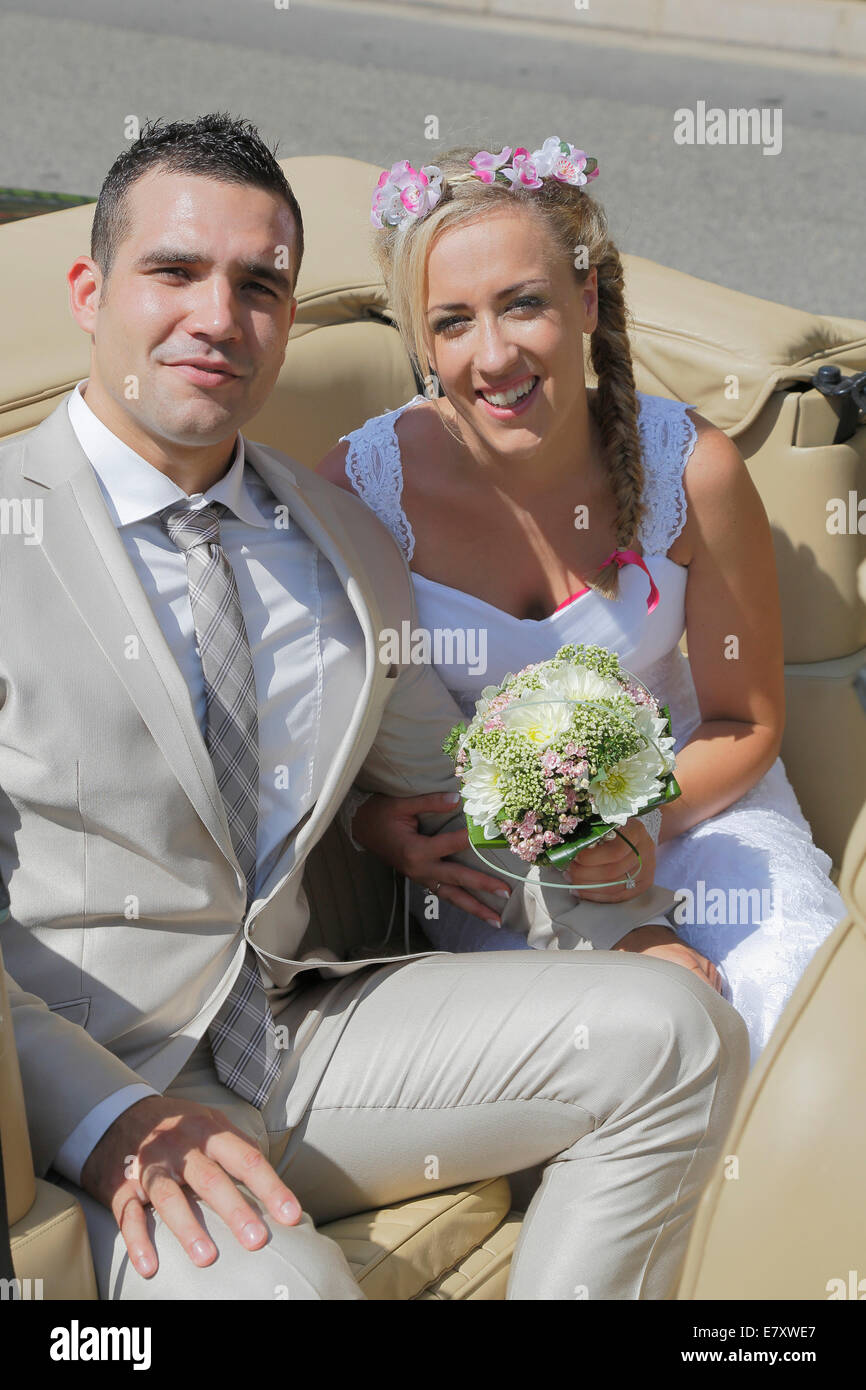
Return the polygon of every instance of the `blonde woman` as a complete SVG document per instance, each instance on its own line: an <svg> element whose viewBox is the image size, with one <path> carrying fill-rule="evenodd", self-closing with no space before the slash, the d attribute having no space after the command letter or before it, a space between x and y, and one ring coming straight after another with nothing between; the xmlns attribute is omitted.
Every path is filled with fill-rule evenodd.
<svg viewBox="0 0 866 1390"><path fill-rule="evenodd" d="M453 150L421 171L404 162L383 173L373 200L375 247L401 333L428 391L349 434L321 461L320 472L358 495L391 528L413 571L422 628L463 632L438 672L468 714L484 686L572 641L609 646L671 710L681 797L624 829L643 854L643 871L628 881L631 853L620 839L583 851L575 878L582 897L616 901L657 882L679 894L675 922L680 941L719 966L728 996L747 1022L754 1062L812 953L846 911L778 757L785 720L781 615L770 529L759 495L733 442L685 404L636 392L627 332L621 259L590 186L597 163L555 136L539 149ZM432 888L449 908L424 929L445 950L527 948L526 940L500 931L496 916L475 893L496 883L479 862L477 874L445 857L460 848L451 836L423 837L415 817L430 804L375 796L362 803L353 820L353 837L410 876L420 897ZM586 337L598 387L587 387L584 357ZM592 889L595 882L626 878L626 885ZM730 659L730 634L738 636L738 659ZM677 645L686 631L688 660Z"/></svg>

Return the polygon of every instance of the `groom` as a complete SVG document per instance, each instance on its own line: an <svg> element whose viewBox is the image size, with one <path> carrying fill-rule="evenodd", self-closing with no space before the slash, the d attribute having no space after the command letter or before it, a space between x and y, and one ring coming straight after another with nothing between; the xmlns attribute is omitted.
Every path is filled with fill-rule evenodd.
<svg viewBox="0 0 866 1390"><path fill-rule="evenodd" d="M40 427L0 448L0 493L39 511L42 543L4 535L0 616L0 874L10 886L11 917L1 931L36 1168L71 1187L84 1205L102 1297L133 1298L362 1298L341 1251L315 1227L339 1216L550 1160L514 1257L509 1297L656 1299L672 1294L696 1202L721 1147L748 1067L746 1028L734 1010L694 973L628 949L658 900L597 910L596 950L373 959L317 967L296 957L310 917L302 884L304 863L354 781L391 795L454 794L449 764L437 748L458 712L431 667L385 667L377 660L377 633L416 617L404 559L372 513L350 496L238 432L273 389L295 314L303 235L300 209L271 153L248 124L214 116L147 130L111 167L96 207L91 257L79 256L69 274L73 316L92 341L90 373ZM519 923L521 890L508 906Z"/></svg>

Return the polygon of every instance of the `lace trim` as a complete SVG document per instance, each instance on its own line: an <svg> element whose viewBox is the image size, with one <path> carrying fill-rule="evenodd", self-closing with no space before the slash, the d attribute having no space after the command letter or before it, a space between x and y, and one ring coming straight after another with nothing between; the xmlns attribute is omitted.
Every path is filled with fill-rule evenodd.
<svg viewBox="0 0 866 1390"><path fill-rule="evenodd" d="M401 505L403 477L399 446L395 428L397 419L407 409L426 397L417 396L399 408L368 420L360 427L340 439L349 443L345 467L346 475L360 499L379 517L392 533L409 561L414 554L415 538L411 525Z"/></svg>
<svg viewBox="0 0 866 1390"><path fill-rule="evenodd" d="M665 555L681 532L686 520L687 504L681 476L697 440L697 430L687 414L688 406L679 402L638 392L638 426L643 450L645 473L645 510L638 536L644 555ZM402 505L403 473L395 425L402 413L426 397L416 396L402 406L372 419L340 440L348 443L345 472L355 492L391 531L409 562L414 554L415 536Z"/></svg>
<svg viewBox="0 0 866 1390"><path fill-rule="evenodd" d="M681 477L697 438L697 429L686 412L690 407L680 402L637 392L640 406L638 425L643 451L645 474L644 499L645 511L638 535L644 555L665 555L681 532L686 520L687 503Z"/></svg>

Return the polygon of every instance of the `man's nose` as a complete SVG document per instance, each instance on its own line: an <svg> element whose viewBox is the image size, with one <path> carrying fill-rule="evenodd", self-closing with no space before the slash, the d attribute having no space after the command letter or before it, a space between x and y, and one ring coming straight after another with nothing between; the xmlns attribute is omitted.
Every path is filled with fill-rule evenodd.
<svg viewBox="0 0 866 1390"><path fill-rule="evenodd" d="M194 334L202 334L220 341L240 337L239 307L234 289L229 280L219 277L210 277L191 287L193 296L186 322L187 330Z"/></svg>

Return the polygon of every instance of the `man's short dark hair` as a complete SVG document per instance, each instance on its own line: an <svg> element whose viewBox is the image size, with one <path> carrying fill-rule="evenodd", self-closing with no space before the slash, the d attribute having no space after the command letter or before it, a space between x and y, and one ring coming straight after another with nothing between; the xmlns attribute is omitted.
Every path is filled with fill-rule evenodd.
<svg viewBox="0 0 866 1390"><path fill-rule="evenodd" d="M91 234L91 256L107 279L119 244L131 232L127 195L134 182L155 168L209 178L227 183L246 184L271 192L283 198L289 206L296 228L296 245L294 257L294 282L299 271L305 245L301 209L273 151L262 139L252 122L231 117L228 113L212 113L188 122L146 122L138 139L114 161L102 185L96 205Z"/></svg>

